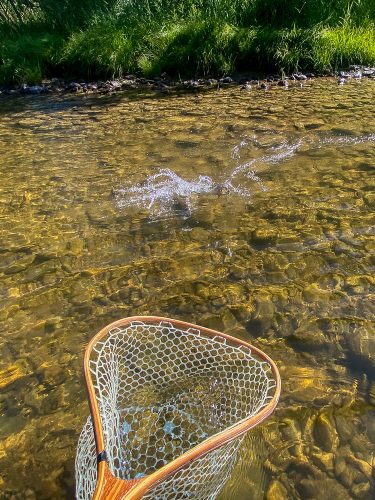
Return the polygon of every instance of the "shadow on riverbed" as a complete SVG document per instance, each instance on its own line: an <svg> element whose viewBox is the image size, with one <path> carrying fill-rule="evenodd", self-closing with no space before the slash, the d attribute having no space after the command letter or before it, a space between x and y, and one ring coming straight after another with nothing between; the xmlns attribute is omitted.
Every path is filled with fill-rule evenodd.
<svg viewBox="0 0 375 500"><path fill-rule="evenodd" d="M116 105L126 100L132 101L153 100L158 101L175 97L189 95L196 98L204 94L215 91L220 92L218 88L212 87L202 87L198 89L193 88L179 89L171 89L168 93L155 90L136 89L129 91L120 91L115 93L103 94L74 94L70 93L56 94L55 93L39 95L0 95L0 115L3 114L22 112L27 110L34 111L43 111L47 113L52 114L57 111L75 109L85 109L90 106L105 107Z"/></svg>

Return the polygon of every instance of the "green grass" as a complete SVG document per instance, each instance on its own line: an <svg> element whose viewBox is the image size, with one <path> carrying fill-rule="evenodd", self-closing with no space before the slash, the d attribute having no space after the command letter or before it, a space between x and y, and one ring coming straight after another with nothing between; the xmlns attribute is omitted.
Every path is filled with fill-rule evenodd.
<svg viewBox="0 0 375 500"><path fill-rule="evenodd" d="M332 70L352 64L375 65L375 0L225 0L60 0L38 0L38 8L28 0L0 0L0 82L36 82L44 77L55 76L93 78L116 77L130 71L145 75L157 75L165 72L173 77L215 76L229 74L235 71L263 71Z"/></svg>
<svg viewBox="0 0 375 500"><path fill-rule="evenodd" d="M322 70L329 68L345 67L352 63L361 64L374 64L375 58L375 24L359 27L347 25L328 29L322 29L313 44L311 50L311 61L317 69Z"/></svg>
<svg viewBox="0 0 375 500"><path fill-rule="evenodd" d="M0 82L5 83L19 82L36 83L41 81L46 74L53 74L58 68L57 55L63 42L60 36L45 32L41 30L32 30L19 33L13 33L4 38L0 38L0 52L1 56L0 75Z"/></svg>

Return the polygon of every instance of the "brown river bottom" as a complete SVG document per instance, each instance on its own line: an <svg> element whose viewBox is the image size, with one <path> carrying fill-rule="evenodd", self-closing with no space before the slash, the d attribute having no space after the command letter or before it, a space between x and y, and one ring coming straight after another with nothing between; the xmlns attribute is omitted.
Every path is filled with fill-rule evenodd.
<svg viewBox="0 0 375 500"><path fill-rule="evenodd" d="M375 82L367 80L339 86L333 81L321 81L288 90L279 88L264 92L229 89L198 94L161 96L145 94L83 97L29 97L0 99L0 271L1 275L0 304L0 499L42 499L74 497L74 458L78 436L88 412L82 373L82 355L86 343L101 327L121 317L150 314L173 317L218 329L253 343L269 354L279 365L283 382L282 397L275 415L246 437L238 463L220 499L370 499L374 496L375 408L374 255Z"/></svg>

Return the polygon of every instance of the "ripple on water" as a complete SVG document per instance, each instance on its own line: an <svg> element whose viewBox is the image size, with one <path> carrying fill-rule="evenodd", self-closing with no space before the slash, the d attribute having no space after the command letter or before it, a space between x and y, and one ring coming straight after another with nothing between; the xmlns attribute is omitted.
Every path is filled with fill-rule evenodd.
<svg viewBox="0 0 375 500"><path fill-rule="evenodd" d="M87 98L44 97L0 102L0 218L2 226L0 238L0 342L2 365L0 372L0 496L5 499L72 498L74 485L74 457L78 434L88 412L81 367L83 347L97 330L117 318L137 314L160 314L203 324L254 342L274 358L281 370L284 388L276 415L246 438L238 466L221 499L241 500L247 498L350 498L374 498L373 470L375 449L374 302L373 174L375 117L373 111L374 82L362 81L338 88L336 82L256 94L230 89L199 94L199 102L187 94L160 99L151 96Z"/></svg>

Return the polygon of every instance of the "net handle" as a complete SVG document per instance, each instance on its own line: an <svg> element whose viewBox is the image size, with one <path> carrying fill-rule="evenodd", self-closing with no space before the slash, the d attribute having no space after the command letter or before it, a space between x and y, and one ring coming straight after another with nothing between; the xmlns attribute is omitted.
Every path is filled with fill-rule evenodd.
<svg viewBox="0 0 375 500"><path fill-rule="evenodd" d="M190 462L199 458L247 432L268 417L274 410L279 400L281 389L281 380L279 372L273 360L261 350L244 341L220 332L178 320L155 316L134 316L118 320L106 326L93 337L87 346L84 356L84 373L93 425L98 461L98 472L96 488L92 500L112 500L122 498L129 500L139 500L147 490L167 476L176 472ZM216 337L224 339L237 346L244 346L268 364L271 369L276 384L273 397L259 413L207 439L193 448L148 476L135 480L122 480L115 477L111 472L105 459L104 437L98 403L96 398L94 386L90 369L90 358L95 344L108 334L111 329L127 326L137 322L147 324L169 323L173 326L183 330L194 329L207 335L212 338Z"/></svg>

